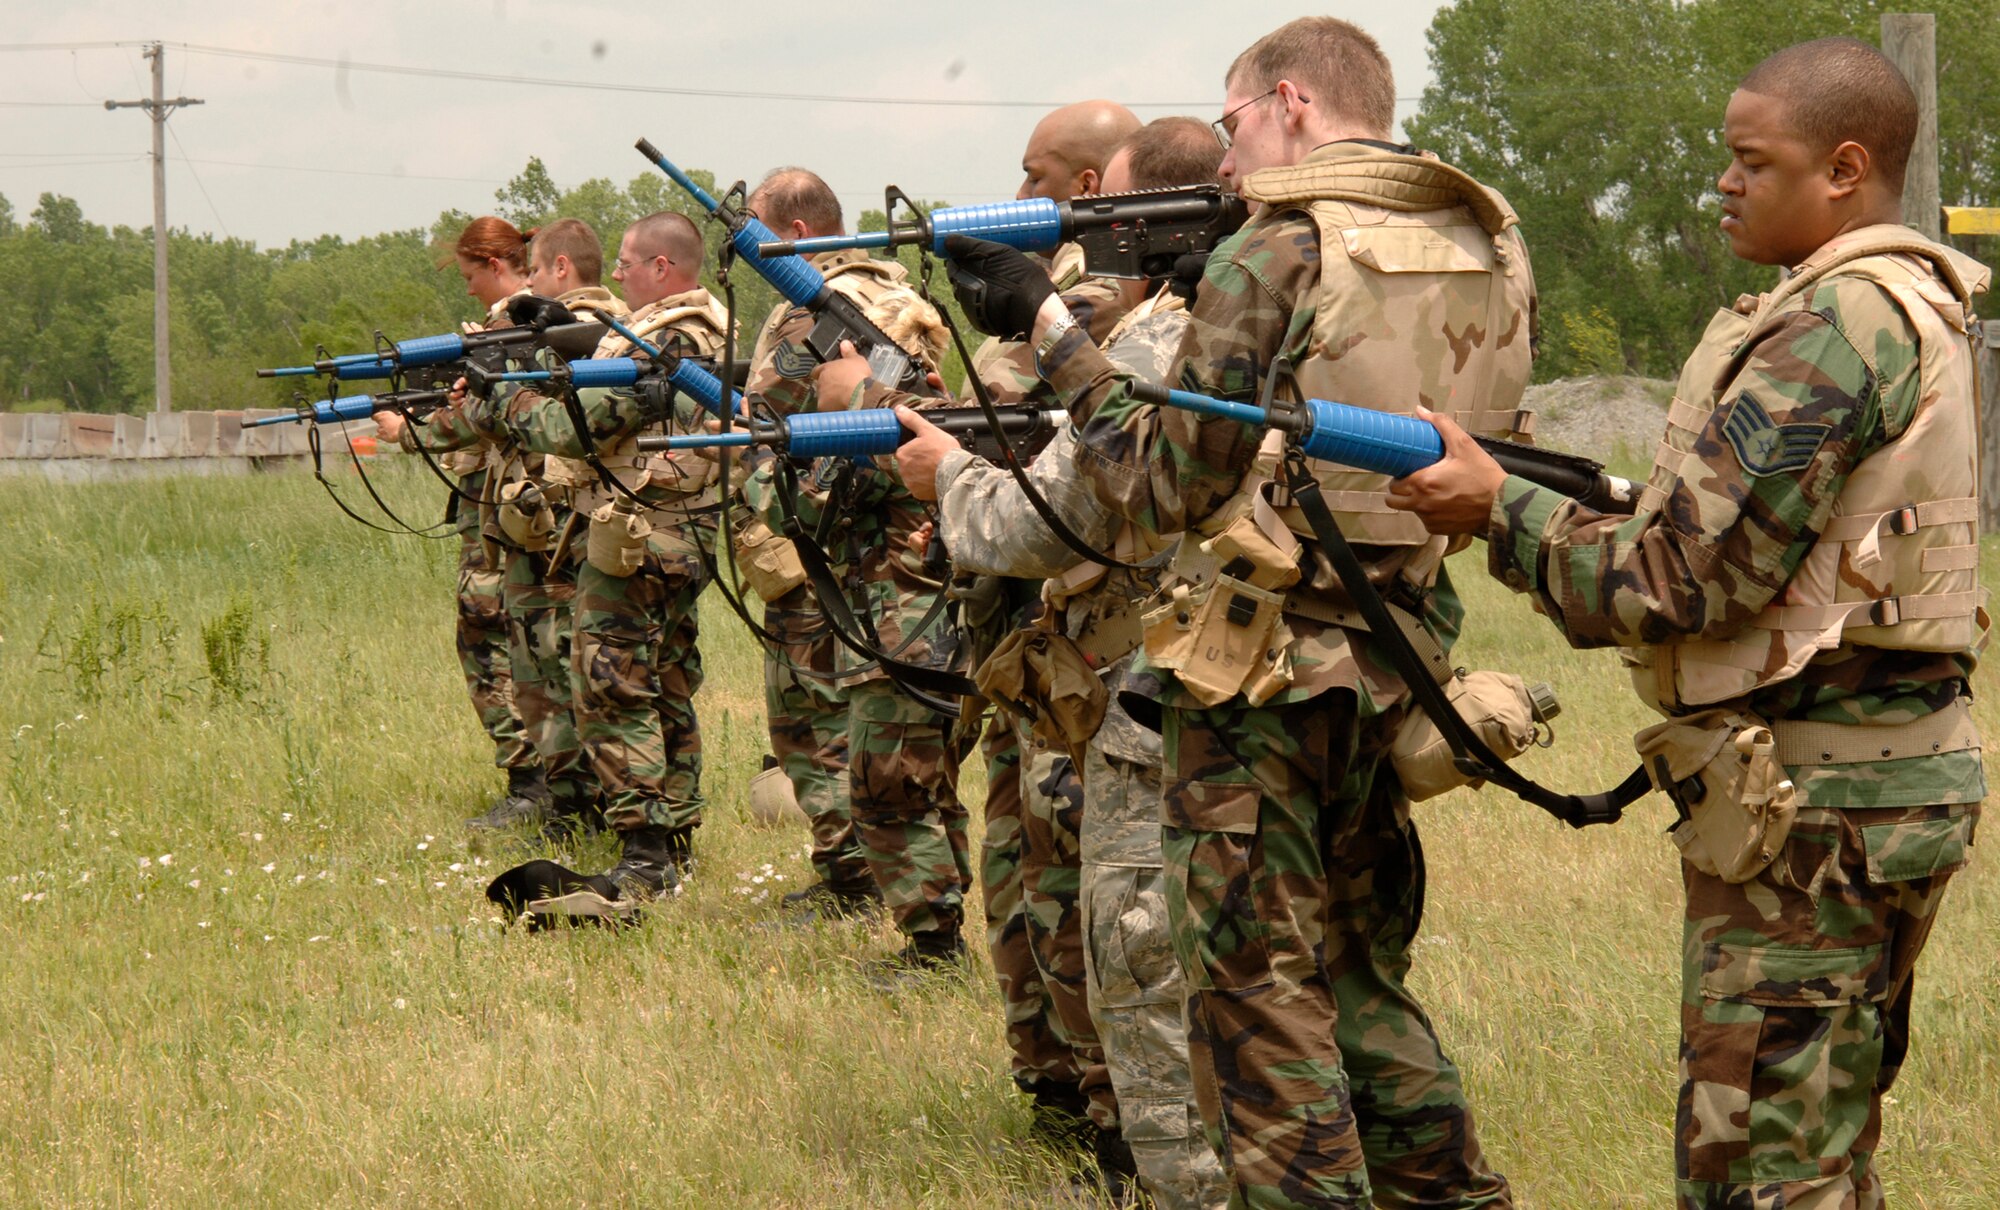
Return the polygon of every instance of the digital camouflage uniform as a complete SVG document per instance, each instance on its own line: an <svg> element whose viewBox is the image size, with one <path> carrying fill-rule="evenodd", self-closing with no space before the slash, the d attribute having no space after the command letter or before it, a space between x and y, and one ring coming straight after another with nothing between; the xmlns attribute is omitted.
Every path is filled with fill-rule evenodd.
<svg viewBox="0 0 2000 1210"><path fill-rule="evenodd" d="M574 719L570 665L577 570L583 559L583 519L568 506L569 489L546 479L543 455L513 448L495 422L493 401L470 398L463 405L434 412L423 425L422 440L430 450L493 449L480 514L485 549L500 552L515 707L543 768L554 803L560 813L573 814L595 806L598 783L589 766ZM500 520L502 490L509 483L531 483L548 506L538 512L538 535L526 542L508 533ZM623 318L624 305L601 286L575 288L557 299L585 323L599 310ZM525 389L499 400L500 406L525 407L540 395Z"/></svg>
<svg viewBox="0 0 2000 1210"><path fill-rule="evenodd" d="M1084 996L1117 1101L1121 1129L1147 1190L1164 1210L1222 1205L1230 1194L1227 1179L1202 1130L1189 1075L1183 1010L1184 988L1166 915L1161 849L1159 736L1138 726L1113 700L1083 754L1081 819L1072 851L1060 851L1061 834L1050 837L1060 873L1078 875L1077 914L1082 940ZM1150 577L1086 563L1045 525L1007 471L962 452L949 455L937 470L937 489L945 541L961 569L1050 578L1048 623L1078 642L1109 685L1116 686L1138 642L1138 605L1151 590ZM1037 457L1028 474L1077 537L1130 563L1142 553L1117 540L1122 523L1098 503L1074 468L1074 431L1066 427ZM1106 355L1149 381L1163 381L1181 341L1186 316L1169 296L1162 313L1157 299L1128 314L1107 340ZM1039 905L1065 899L1030 891L1025 915L1034 919ZM1036 872L1035 837L1029 837L1027 883L1050 878ZM1049 985L1069 991L1061 968L1041 972ZM1034 953L1044 964L1061 959L1039 944Z"/></svg>
<svg viewBox="0 0 2000 1210"><path fill-rule="evenodd" d="M1457 1072L1405 982L1422 902L1422 858L1406 800L1383 755L1408 690L1363 631L1336 620L1345 595L1308 539L1269 649L1245 660L1275 674L1251 696L1206 696L1147 648L1133 661L1132 689L1162 707L1166 896L1188 989L1189 1055L1202 1116L1246 1206L1498 1206L1510 1204L1506 1181L1486 1165ZM1532 300L1526 257L1502 201L1437 161L1344 141L1316 149L1298 167L1251 175L1242 191L1265 202L1259 214L1209 258L1173 381L1227 399L1253 399L1272 360L1285 355L1331 399L1394 410L1458 410L1457 390L1491 404L1481 414L1514 408L1528 376L1531 300L1494 312L1497 299ZM1266 434L1237 423L1138 403L1127 376L1072 334L1054 348L1045 367L1083 429L1078 463L1107 507L1158 535L1192 532L1177 559L1250 508L1272 466L1257 454ZM1462 610L1441 567L1442 547L1392 545L1362 555L1444 646L1455 638ZM1336 511L1380 517L1385 480L1375 476L1329 493ZM1361 365L1408 388L1343 388L1338 376ZM1459 279L1392 313L1378 299L1445 278ZM1193 612L1170 597L1155 617L1170 636ZM1485 307L1488 319L1454 328L1446 322L1453 306ZM1265 496L1295 536L1303 525L1276 490ZM1353 283L1350 291L1323 291L1322 269ZM1280 197L1302 175L1338 178ZM1212 568L1196 591L1223 592Z"/></svg>
<svg viewBox="0 0 2000 1210"><path fill-rule="evenodd" d="M497 409L496 424L516 446L548 456L546 475L571 483L577 510L586 514L610 505L620 516L634 510L650 527L642 564L633 575L612 575L588 558L578 567L571 672L579 737L603 792L606 823L622 832L649 826L684 830L701 824L701 740L692 700L703 679L694 606L705 583L716 529L714 465L689 453L643 455L630 442L660 420L648 416L632 391L592 388L576 392L591 444L603 464L645 504L642 511L622 492L611 491L582 460L586 452L564 401L523 391ZM720 349L724 314L703 289L697 289L641 307L628 325L654 345L677 347L685 355L712 358ZM680 433L700 431L705 411L682 395L665 430ZM632 346L614 332L598 345L597 357L633 355Z"/></svg>
<svg viewBox="0 0 2000 1210"><path fill-rule="evenodd" d="M1086 1101L1091 1119L1108 1130L1118 1125L1115 1095L1089 1016L1083 987L1084 958L1075 866L1082 786L1068 756L1026 744L1019 728L998 717L990 720L980 742L989 777L980 865L988 947L995 969L1017 1084L1030 1093L1074 1086ZM1104 339L1128 309L1116 280L1088 277L1080 246L1066 243L1050 257L1050 277L1079 324L1095 341ZM1048 398L1032 363L1032 348L1023 343L988 339L975 352L970 369L997 404ZM1036 609L1040 582L1016 578L1004 586L1001 599L1013 603L1010 617L996 618L987 632L997 637L1026 622L1021 608ZM975 667L986 652L972 652Z"/></svg>
<svg viewBox="0 0 2000 1210"><path fill-rule="evenodd" d="M504 597L504 572L491 563L481 537L481 511L455 496L450 504L461 549L455 595L457 606L455 644L473 707L495 746L495 766L511 770L531 768L538 760L515 704ZM442 451L440 468L458 476L457 490L465 497L483 498L489 475L490 447ZM511 327L505 309L512 296L491 306L484 327ZM417 427L406 428L402 444L414 453Z"/></svg>
<svg viewBox="0 0 2000 1210"><path fill-rule="evenodd" d="M880 667L863 671L864 658L842 644L833 649L836 685L847 697L848 805L860 852L899 930L911 938L957 939L971 873L966 811L957 794L958 756L948 743L944 718L904 694ZM797 521L819 539L854 615L870 630L866 641L910 665L947 668L955 657L952 643L933 641L950 630L942 616L923 634L914 632L942 591L941 570L927 565L925 553L909 549L909 537L930 519L928 510L893 478L869 463L826 458L798 475ZM787 507L778 476L762 472L745 481L745 501L774 532L785 533ZM836 287L870 284L866 305L878 306L891 288L913 296L898 265L876 262L886 276L878 279L853 272L832 277ZM779 365L802 362L806 354L780 343L774 356ZM816 826L816 848L845 849L830 823L823 840Z"/></svg>
<svg viewBox="0 0 2000 1210"><path fill-rule="evenodd" d="M1684 374L1649 497L1634 518L1601 517L1546 489L1508 478L1487 529L1492 572L1535 601L1575 646L1636 648L1641 693L1676 716L1715 697L1694 687L1690 663L1727 649L1768 651L1789 610L1849 589L1867 610L1849 619L1842 639L1771 681L1752 658L1729 704L1770 722L1783 752L1788 725L1811 720L1888 755L1897 729L1963 712L1976 649L1976 418L1963 306L1926 261L1878 255L1798 283L1789 303L1722 313ZM1974 734L1972 748L1917 746L1920 755L1852 763L1786 763L1800 803L1789 838L1768 868L1737 884L1683 861L1686 900L1676 1152L1677 1204L1689 1208L1878 1207L1884 1200L1874 1161L1883 1101L1907 1053L1913 974L1947 882L1966 861L1986 784ZM1900 542L1972 592L1941 632L1909 642L1910 585L1884 582ZM1913 231L1879 226L1837 238L1805 265L1868 239L1921 240ZM1969 293L1984 286L1987 271L1941 248ZM1894 600L1906 622L1880 626L1877 605ZM1863 508L1863 480L1882 503Z"/></svg>

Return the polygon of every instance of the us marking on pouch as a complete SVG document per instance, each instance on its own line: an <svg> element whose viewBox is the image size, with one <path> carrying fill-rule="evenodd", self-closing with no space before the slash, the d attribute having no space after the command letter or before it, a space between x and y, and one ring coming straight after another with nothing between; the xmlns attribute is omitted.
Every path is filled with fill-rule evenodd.
<svg viewBox="0 0 2000 1210"><path fill-rule="evenodd" d="M1817 423L1778 424L1766 409L1747 391L1740 395L1723 425L1723 434L1746 472L1758 477L1802 469L1809 463L1831 431L1829 426Z"/></svg>

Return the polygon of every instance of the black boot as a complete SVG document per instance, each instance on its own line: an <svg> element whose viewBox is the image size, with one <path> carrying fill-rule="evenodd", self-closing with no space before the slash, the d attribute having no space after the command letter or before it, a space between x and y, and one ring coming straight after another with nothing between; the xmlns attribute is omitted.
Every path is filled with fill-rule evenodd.
<svg viewBox="0 0 2000 1210"><path fill-rule="evenodd" d="M1097 1145L1096 1128L1088 1118L1088 1100L1076 1083L1067 1081L1037 1080L1031 1083L1019 1083L1020 1087L1031 1095L1031 1134L1038 1142L1068 1157L1092 1153Z"/></svg>
<svg viewBox="0 0 2000 1210"><path fill-rule="evenodd" d="M586 788L566 780L553 786L553 805L549 816L541 826L540 835L545 842L558 847L572 844L605 831L605 823L598 794L594 787Z"/></svg>
<svg viewBox="0 0 2000 1210"><path fill-rule="evenodd" d="M1115 1206L1134 1206L1139 1204L1141 1187L1133 1153L1121 1130L1096 1127L1094 1153L1100 1180Z"/></svg>
<svg viewBox="0 0 2000 1210"><path fill-rule="evenodd" d="M962 970L966 957L966 948L961 936L959 916L953 914L939 928L911 933L902 949L887 957L863 964L863 973L879 990L896 991L945 973Z"/></svg>
<svg viewBox="0 0 2000 1210"><path fill-rule="evenodd" d="M822 879L803 889L783 896L781 902L784 907L802 913L801 923L811 923L818 920L847 920L875 914L883 908L883 897L872 877L865 874L856 879Z"/></svg>
<svg viewBox="0 0 2000 1210"><path fill-rule="evenodd" d="M621 892L623 898L641 902L678 893L691 856L691 828L670 829L654 824L621 832L622 857L605 875Z"/></svg>
<svg viewBox="0 0 2000 1210"><path fill-rule="evenodd" d="M519 825L544 826L552 813L552 795L541 765L509 768L509 785L507 793L485 813L466 821L466 827L476 831L502 831Z"/></svg>

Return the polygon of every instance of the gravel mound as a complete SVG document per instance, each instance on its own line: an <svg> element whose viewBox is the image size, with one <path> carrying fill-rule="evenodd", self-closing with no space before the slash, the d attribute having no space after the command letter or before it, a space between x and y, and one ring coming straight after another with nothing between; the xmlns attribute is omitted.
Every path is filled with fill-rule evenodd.
<svg viewBox="0 0 2000 1210"><path fill-rule="evenodd" d="M1529 386L1523 405L1536 414L1534 443L1558 450L1582 454L1606 463L1648 461L1664 427L1667 408L1672 396L1673 382L1628 376L1592 376Z"/></svg>

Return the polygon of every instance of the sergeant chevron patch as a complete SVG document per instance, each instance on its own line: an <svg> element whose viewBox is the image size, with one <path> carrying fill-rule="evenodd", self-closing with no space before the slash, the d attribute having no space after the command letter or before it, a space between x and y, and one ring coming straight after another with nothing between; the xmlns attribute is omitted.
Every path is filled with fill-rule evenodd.
<svg viewBox="0 0 2000 1210"><path fill-rule="evenodd" d="M1723 436L1728 440L1739 462L1747 473L1757 477L1798 470L1807 465L1831 431L1829 426L1817 423L1777 424L1771 415L1748 391L1740 395L1723 425Z"/></svg>
<svg viewBox="0 0 2000 1210"><path fill-rule="evenodd" d="M773 368L780 377L789 380L802 380L810 377L815 363L809 351L801 345L786 341L775 349L772 355Z"/></svg>

